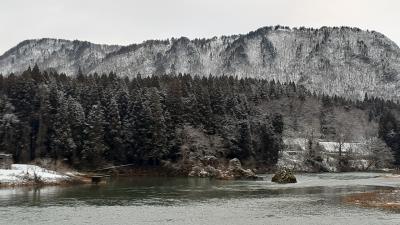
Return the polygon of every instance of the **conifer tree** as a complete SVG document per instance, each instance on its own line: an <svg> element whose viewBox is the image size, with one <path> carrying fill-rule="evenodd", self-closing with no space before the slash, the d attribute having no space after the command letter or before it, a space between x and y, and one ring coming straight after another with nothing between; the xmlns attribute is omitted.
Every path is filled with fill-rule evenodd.
<svg viewBox="0 0 400 225"><path fill-rule="evenodd" d="M104 134L105 136L104 128L105 120L103 111L98 103L97 105L93 105L86 119L85 136L82 152L82 160L86 163L88 167L95 168L99 166L103 163L103 158L104 154L108 149L104 142Z"/></svg>

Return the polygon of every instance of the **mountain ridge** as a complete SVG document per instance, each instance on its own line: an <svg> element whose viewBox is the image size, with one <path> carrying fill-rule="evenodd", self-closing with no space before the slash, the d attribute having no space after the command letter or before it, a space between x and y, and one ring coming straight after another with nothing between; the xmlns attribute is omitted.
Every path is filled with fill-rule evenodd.
<svg viewBox="0 0 400 225"><path fill-rule="evenodd" d="M400 99L400 49L395 43L379 32L373 31L364 31L357 28L346 27L294 28L276 26L274 27L263 27L245 34L233 35L199 39L190 39L185 37L162 40L149 40L141 43L124 46L118 45L103 45L82 41L70 41L62 39L40 39L26 40L9 50L0 57L0 73L6 75L12 72L18 73L35 64L44 69L51 69L70 75L76 74L80 68L85 73L107 73L112 71L121 76L152 75L187 73L194 75L206 76L212 74L217 76L224 75L231 75L241 77L252 77L279 81L284 82L293 81L303 85L311 91L360 99L367 93L372 96L381 97L387 99Z"/></svg>

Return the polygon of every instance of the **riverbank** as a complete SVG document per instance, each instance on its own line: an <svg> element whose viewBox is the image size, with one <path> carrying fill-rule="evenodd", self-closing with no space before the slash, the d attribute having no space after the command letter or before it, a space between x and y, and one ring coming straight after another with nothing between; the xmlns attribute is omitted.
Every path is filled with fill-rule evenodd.
<svg viewBox="0 0 400 225"><path fill-rule="evenodd" d="M113 167L109 170L84 171L78 172L66 166L55 166L51 167L40 164L35 165L23 164L13 164L10 170L0 169L0 187L38 186L53 185L71 185L75 184L92 183L92 176L110 177L108 176L117 177L194 177L211 178L223 180L247 179L252 180L263 180L262 176L256 174L266 174L262 169L249 169L253 167L247 167L243 168L239 160L234 159L226 165L212 167L213 164L204 162L190 165L187 170L179 170L171 166L157 167ZM266 173L271 174L274 172L270 170ZM392 178L396 175L389 175Z"/></svg>
<svg viewBox="0 0 400 225"><path fill-rule="evenodd" d="M77 175L72 172L62 173L51 170L46 169L35 165L23 164L12 164L11 169L0 169L0 187L9 187L30 186L53 185L60 185L67 184L80 183L82 179L79 179Z"/></svg>
<svg viewBox="0 0 400 225"><path fill-rule="evenodd" d="M399 211L400 213L400 190L387 190L383 191L380 191L360 193L350 195L343 198L343 202L364 207L375 208L385 209Z"/></svg>

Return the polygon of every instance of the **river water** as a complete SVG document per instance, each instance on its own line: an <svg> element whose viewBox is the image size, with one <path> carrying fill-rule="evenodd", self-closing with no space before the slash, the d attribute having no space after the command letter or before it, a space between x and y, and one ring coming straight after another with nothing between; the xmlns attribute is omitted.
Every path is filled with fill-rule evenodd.
<svg viewBox="0 0 400 225"><path fill-rule="evenodd" d="M360 207L343 203L341 199L348 194L368 191L388 189L400 189L400 178L387 178L378 173L331 173L329 174L307 174L297 175L298 183L285 185L275 184L270 182L271 175L264 175L265 179L257 181L224 181L196 178L173 178L151 177L122 178L111 180L106 184L98 185L83 185L64 187L45 187L38 189L30 188L0 189L0 225L69 224L175 224L188 225L193 224L228 225L243 224L248 225L255 224L305 224L309 225L334 224L344 225L349 224L371 225L376 224L382 225L387 224L400 225L400 212Z"/></svg>

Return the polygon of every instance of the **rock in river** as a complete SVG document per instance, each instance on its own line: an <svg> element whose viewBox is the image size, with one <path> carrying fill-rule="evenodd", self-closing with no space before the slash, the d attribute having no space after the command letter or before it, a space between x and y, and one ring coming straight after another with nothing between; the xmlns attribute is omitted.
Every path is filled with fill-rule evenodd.
<svg viewBox="0 0 400 225"><path fill-rule="evenodd" d="M271 181L274 182L283 184L286 183L297 183L297 179L296 178L292 172L291 170L285 168L280 170L273 176Z"/></svg>
<svg viewBox="0 0 400 225"><path fill-rule="evenodd" d="M252 170L248 169L243 169L241 163L239 159L235 158L229 161L229 166L227 170L222 172L220 176L217 178L222 179L259 179L259 178Z"/></svg>
<svg viewBox="0 0 400 225"><path fill-rule="evenodd" d="M238 179L261 179L251 170L242 168L241 162L236 158L233 159L229 161L229 165L226 169L226 167L216 168L210 165L205 166L203 163L198 163L197 165L193 166L191 170L188 175L188 176L195 177L211 177L219 179L229 180Z"/></svg>

